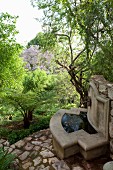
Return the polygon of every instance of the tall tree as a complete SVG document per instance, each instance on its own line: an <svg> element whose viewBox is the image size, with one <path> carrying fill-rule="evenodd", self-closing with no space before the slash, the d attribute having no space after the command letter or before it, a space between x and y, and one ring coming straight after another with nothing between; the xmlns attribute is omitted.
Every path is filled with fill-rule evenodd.
<svg viewBox="0 0 113 170"><path fill-rule="evenodd" d="M112 47L112 39L113 41L112 34L113 27L112 22L113 3L108 0L94 0L96 1L90 0L54 0L56 1L48 0L31 0L33 6L38 6L38 9L42 9L44 12L44 16L42 20L43 26L45 32L49 32L56 35L58 41L60 46L63 50L57 50L57 56L60 56L55 60L61 67L66 69L70 76L72 84L75 86L76 90L80 95L80 105L84 105L86 108L87 100L87 82L92 73L98 73L94 69L93 64L94 58L97 51L102 50L104 54L104 47L106 42L110 42ZM98 62L98 58L96 61Z"/></svg>
<svg viewBox="0 0 113 170"><path fill-rule="evenodd" d="M16 30L16 23L17 17L9 15L8 13L1 13L0 16L0 62L0 87L14 87L19 86L20 82L21 82L24 71L22 64L22 62L20 58L19 57L20 51L21 53L22 47L18 44L16 43L15 36L18 32Z"/></svg>

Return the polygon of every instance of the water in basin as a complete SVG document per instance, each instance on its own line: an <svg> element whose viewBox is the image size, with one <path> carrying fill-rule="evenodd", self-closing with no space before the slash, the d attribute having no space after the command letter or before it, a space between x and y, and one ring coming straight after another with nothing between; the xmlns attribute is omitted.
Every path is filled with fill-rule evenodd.
<svg viewBox="0 0 113 170"><path fill-rule="evenodd" d="M62 117L61 121L62 125L66 132L70 133L76 131L80 130L81 129L82 129L89 133L89 134L93 134L97 133L95 129L92 127L88 121L87 117L87 113L86 112L82 112L82 110L79 115L73 114L71 114L65 113Z"/></svg>

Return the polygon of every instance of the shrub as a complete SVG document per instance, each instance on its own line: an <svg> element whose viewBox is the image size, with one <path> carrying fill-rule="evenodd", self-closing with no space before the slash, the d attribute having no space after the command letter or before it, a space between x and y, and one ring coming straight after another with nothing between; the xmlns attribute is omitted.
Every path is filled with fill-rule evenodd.
<svg viewBox="0 0 113 170"><path fill-rule="evenodd" d="M4 148L0 148L0 170L10 170L10 165L14 159L15 157L16 156L7 152L9 151L5 151Z"/></svg>
<svg viewBox="0 0 113 170"><path fill-rule="evenodd" d="M9 129L5 128L0 128L0 138L4 138L2 137L7 138L8 134L9 135L11 131Z"/></svg>
<svg viewBox="0 0 113 170"><path fill-rule="evenodd" d="M26 129L21 129L23 130L15 130L11 132L8 136L8 140L10 143L11 144L12 144L22 139L30 134L30 130L28 129L24 130Z"/></svg>
<svg viewBox="0 0 113 170"><path fill-rule="evenodd" d="M42 117L43 116L39 117L39 119L37 123L31 124L29 129L16 130L11 132L12 133L8 134L8 140L10 143L11 144L12 144L24 138L25 137L26 137L35 132L40 130L47 129L49 126L50 118L52 117L48 116L44 116Z"/></svg>

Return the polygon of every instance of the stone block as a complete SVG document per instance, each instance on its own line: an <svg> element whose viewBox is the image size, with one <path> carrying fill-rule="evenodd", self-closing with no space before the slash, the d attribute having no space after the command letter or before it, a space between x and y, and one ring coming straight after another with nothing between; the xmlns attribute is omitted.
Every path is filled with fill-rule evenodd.
<svg viewBox="0 0 113 170"><path fill-rule="evenodd" d="M109 125L109 134L112 139L113 137L113 122L110 122Z"/></svg>
<svg viewBox="0 0 113 170"><path fill-rule="evenodd" d="M111 139L110 142L110 151L113 155L113 139Z"/></svg>
<svg viewBox="0 0 113 170"><path fill-rule="evenodd" d="M110 112L110 115L113 116L113 108Z"/></svg>
<svg viewBox="0 0 113 170"><path fill-rule="evenodd" d="M106 85L102 84L99 84L99 93L101 93L107 95L108 94Z"/></svg>
<svg viewBox="0 0 113 170"><path fill-rule="evenodd" d="M108 88L108 96L112 101L113 99L113 86L112 88Z"/></svg>
<svg viewBox="0 0 113 170"><path fill-rule="evenodd" d="M86 160L90 160L101 156L101 155L105 155L108 149L108 146L106 145L107 146L103 145L105 146L98 147L91 150L86 151L81 148L80 147L80 152Z"/></svg>

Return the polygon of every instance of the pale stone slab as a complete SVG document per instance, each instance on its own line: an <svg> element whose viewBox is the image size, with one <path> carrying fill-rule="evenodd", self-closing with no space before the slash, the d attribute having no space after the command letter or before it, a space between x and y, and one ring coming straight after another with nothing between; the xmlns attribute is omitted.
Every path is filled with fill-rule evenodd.
<svg viewBox="0 0 113 170"><path fill-rule="evenodd" d="M29 167L29 170L34 170L36 168L32 166L33 167Z"/></svg>
<svg viewBox="0 0 113 170"><path fill-rule="evenodd" d="M23 166L22 164L23 169L25 169L25 170L31 166L33 164L30 162L25 163Z"/></svg>
<svg viewBox="0 0 113 170"><path fill-rule="evenodd" d="M28 144L24 147L25 149L25 150L29 151L33 149L34 145L30 144L32 143L26 143Z"/></svg>
<svg viewBox="0 0 113 170"><path fill-rule="evenodd" d="M9 148L10 144L8 141L6 141L2 144L4 144L4 146L8 146Z"/></svg>
<svg viewBox="0 0 113 170"><path fill-rule="evenodd" d="M77 167L73 167L72 170L84 170L82 167L78 166Z"/></svg>
<svg viewBox="0 0 113 170"><path fill-rule="evenodd" d="M23 152L21 150L17 149L16 149L11 153L16 155L17 155L17 156L21 154Z"/></svg>
<svg viewBox="0 0 113 170"><path fill-rule="evenodd" d="M29 155L32 159L36 157L38 154L38 152L34 150L35 151L30 152L30 155Z"/></svg>
<svg viewBox="0 0 113 170"><path fill-rule="evenodd" d="M43 162L44 164L47 163L47 159L43 159Z"/></svg>
<svg viewBox="0 0 113 170"><path fill-rule="evenodd" d="M50 144L48 143L43 143L42 142L41 147L48 148L49 148Z"/></svg>
<svg viewBox="0 0 113 170"><path fill-rule="evenodd" d="M20 148L24 146L25 144L26 143L22 140L21 140L15 143L16 148L17 147Z"/></svg>
<svg viewBox="0 0 113 170"><path fill-rule="evenodd" d="M33 160L34 164L34 166L35 166L39 165L42 161L42 158L40 157L38 157Z"/></svg>
<svg viewBox="0 0 113 170"><path fill-rule="evenodd" d="M14 149L15 149L15 145L13 143L10 147Z"/></svg>
<svg viewBox="0 0 113 170"><path fill-rule="evenodd" d="M29 136L29 137L24 138L24 140L29 141L33 140L31 139L33 138Z"/></svg>
<svg viewBox="0 0 113 170"><path fill-rule="evenodd" d="M35 145L41 145L43 143L40 141L32 141L31 143Z"/></svg>
<svg viewBox="0 0 113 170"><path fill-rule="evenodd" d="M24 160L27 158L30 152L26 151L24 153L19 156L19 159L23 161Z"/></svg>
<svg viewBox="0 0 113 170"><path fill-rule="evenodd" d="M54 162L56 163L52 164L52 167L56 170L70 170L70 169L67 165L62 159L60 162Z"/></svg>
<svg viewBox="0 0 113 170"><path fill-rule="evenodd" d="M0 144L0 147L3 147L3 144Z"/></svg>
<svg viewBox="0 0 113 170"><path fill-rule="evenodd" d="M33 150L38 151L42 148L39 146L35 146L33 149Z"/></svg>
<svg viewBox="0 0 113 170"><path fill-rule="evenodd" d="M47 139L46 136L43 136L39 138L40 140L45 141Z"/></svg>
<svg viewBox="0 0 113 170"><path fill-rule="evenodd" d="M54 158L49 158L49 164L53 164L57 162L60 162L60 159L59 161L57 157L52 157Z"/></svg>
<svg viewBox="0 0 113 170"><path fill-rule="evenodd" d="M40 152L40 155L44 158L49 158L54 156L54 154L52 152L47 149L45 150Z"/></svg>
<svg viewBox="0 0 113 170"><path fill-rule="evenodd" d="M2 139L0 139L0 144L4 143L6 140Z"/></svg>

